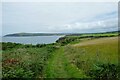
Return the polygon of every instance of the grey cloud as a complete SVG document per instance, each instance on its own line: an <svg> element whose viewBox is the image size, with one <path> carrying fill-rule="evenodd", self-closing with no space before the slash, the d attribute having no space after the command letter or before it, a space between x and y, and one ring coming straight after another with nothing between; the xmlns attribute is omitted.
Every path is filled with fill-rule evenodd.
<svg viewBox="0 0 120 80"><path fill-rule="evenodd" d="M79 22L72 24L66 24L62 26L57 27L57 30L56 27L52 27L53 30L56 31L60 30L60 31L64 32L68 31L75 32L84 32L82 31L87 32L91 30L93 30L100 31L98 30L102 31L106 31L104 30L108 31L114 29L112 30L117 30L118 26L118 19L116 18L112 19L109 19L101 21L89 22L83 22L85 23L81 22L83 23L77 23Z"/></svg>

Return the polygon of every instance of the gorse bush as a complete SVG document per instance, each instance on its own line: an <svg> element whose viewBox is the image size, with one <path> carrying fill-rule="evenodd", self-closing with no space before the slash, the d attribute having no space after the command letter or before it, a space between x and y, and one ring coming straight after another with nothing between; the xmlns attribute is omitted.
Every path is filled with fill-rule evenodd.
<svg viewBox="0 0 120 80"><path fill-rule="evenodd" d="M3 47L4 47L3 51L2 60L2 66L3 66L2 68L3 78L32 78L41 77L45 74L43 74L44 68L46 64L46 62L50 57L53 51L57 49L54 44L50 44L46 46L46 44L41 44L33 45L29 44L29 46L27 43L27 45L12 43L3 43Z"/></svg>
<svg viewBox="0 0 120 80"><path fill-rule="evenodd" d="M89 70L87 74L91 77L97 80L99 79L100 80L118 80L119 67L118 66L114 64L108 64L110 63L106 64L101 64L97 65L97 67L98 68Z"/></svg>
<svg viewBox="0 0 120 80"><path fill-rule="evenodd" d="M55 42L62 44L61 45L63 46L69 43L73 42L78 38L74 37L60 37L62 38L58 38L60 39Z"/></svg>
<svg viewBox="0 0 120 80"><path fill-rule="evenodd" d="M14 58L10 59L7 59L3 60L2 65L2 72L3 78L30 78L34 76L34 72L29 69L25 69L27 68L22 65L24 63L22 63L17 59L12 59Z"/></svg>
<svg viewBox="0 0 120 80"><path fill-rule="evenodd" d="M48 44L38 44L34 45L30 44L24 44L26 45L18 43L5 42L0 43L2 44L2 50L9 50L17 48L41 48L46 46ZM51 43L51 45L52 45L52 44Z"/></svg>
<svg viewBox="0 0 120 80"><path fill-rule="evenodd" d="M6 42L8 43L2 42L2 50L8 50L20 47L24 46L22 44L16 43Z"/></svg>
<svg viewBox="0 0 120 80"><path fill-rule="evenodd" d="M34 72L30 70L28 70L18 67L19 68L15 67L17 68L10 67L8 68L3 68L2 70L3 78L30 78L34 77Z"/></svg>
<svg viewBox="0 0 120 80"><path fill-rule="evenodd" d="M45 44L37 44L36 47L40 47L38 48L44 47L47 45Z"/></svg>

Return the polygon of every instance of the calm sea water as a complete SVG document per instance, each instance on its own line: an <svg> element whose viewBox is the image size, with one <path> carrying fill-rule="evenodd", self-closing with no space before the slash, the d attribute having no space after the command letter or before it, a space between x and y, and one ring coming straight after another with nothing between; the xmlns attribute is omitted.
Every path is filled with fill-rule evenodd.
<svg viewBox="0 0 120 80"><path fill-rule="evenodd" d="M62 36L32 36L30 37L2 37L2 42L12 42L16 43L29 44L44 44L55 43L57 39L58 40L60 37L64 37Z"/></svg>

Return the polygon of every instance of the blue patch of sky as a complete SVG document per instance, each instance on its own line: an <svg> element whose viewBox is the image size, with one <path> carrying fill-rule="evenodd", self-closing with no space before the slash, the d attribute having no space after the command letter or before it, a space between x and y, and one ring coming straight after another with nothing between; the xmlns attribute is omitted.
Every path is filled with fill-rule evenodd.
<svg viewBox="0 0 120 80"><path fill-rule="evenodd" d="M79 19L71 22L71 23L80 22L84 23L89 22L102 21L110 19L113 19L118 18L118 11L113 11L111 12L98 15L95 15L95 16L88 19L89 18L85 19L87 18L83 19Z"/></svg>

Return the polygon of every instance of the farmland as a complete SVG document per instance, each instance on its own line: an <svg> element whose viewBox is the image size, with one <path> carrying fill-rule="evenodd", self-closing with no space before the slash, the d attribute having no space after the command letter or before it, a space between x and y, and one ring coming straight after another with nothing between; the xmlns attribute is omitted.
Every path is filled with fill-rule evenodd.
<svg viewBox="0 0 120 80"><path fill-rule="evenodd" d="M2 68L3 78L88 78L95 79L99 78L101 80L118 80L118 36L117 38L118 34L116 33L106 33L104 34L94 34L74 35L68 35L57 40L56 43L50 44L44 44L30 45L26 45L14 43L2 43Z"/></svg>

